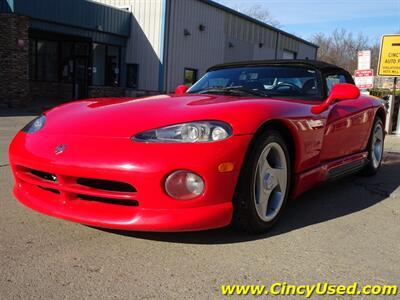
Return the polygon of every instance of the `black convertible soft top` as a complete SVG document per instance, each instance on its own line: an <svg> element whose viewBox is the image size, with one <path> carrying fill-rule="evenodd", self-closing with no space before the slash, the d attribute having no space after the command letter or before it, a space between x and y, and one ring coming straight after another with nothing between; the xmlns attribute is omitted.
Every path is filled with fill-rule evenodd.
<svg viewBox="0 0 400 300"><path fill-rule="evenodd" d="M308 66L322 71L327 70L332 70L343 71L347 73L347 71L337 66L322 61L314 60L286 59L288 60L268 60L248 61L236 62L220 64L213 66L207 70L210 71L227 68L242 67L268 66L278 65L283 66Z"/></svg>

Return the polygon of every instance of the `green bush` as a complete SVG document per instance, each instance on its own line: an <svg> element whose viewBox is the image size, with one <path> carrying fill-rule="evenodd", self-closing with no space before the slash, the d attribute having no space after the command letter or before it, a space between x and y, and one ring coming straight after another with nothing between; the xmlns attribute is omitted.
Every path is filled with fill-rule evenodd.
<svg viewBox="0 0 400 300"><path fill-rule="evenodd" d="M370 95L375 96L381 98L386 97L384 96L392 95L393 91L390 89L371 89L370 91L369 89ZM400 96L400 91L398 88L396 91L396 97L399 96Z"/></svg>

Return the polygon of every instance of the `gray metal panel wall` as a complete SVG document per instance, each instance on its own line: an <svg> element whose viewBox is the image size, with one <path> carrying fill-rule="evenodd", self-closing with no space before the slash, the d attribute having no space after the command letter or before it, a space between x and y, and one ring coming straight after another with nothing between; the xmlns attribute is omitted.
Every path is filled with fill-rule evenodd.
<svg viewBox="0 0 400 300"><path fill-rule="evenodd" d="M131 37L128 43L127 63L135 63L139 64L139 89L155 91L159 91L159 74L161 66L162 54L163 53L162 44L163 8L163 0L133 0L132 7L133 19L132 17Z"/></svg>
<svg viewBox="0 0 400 300"><path fill-rule="evenodd" d="M254 60L271 59L275 58L275 53L277 32L250 21L249 20L233 14L229 12L225 12L225 32L227 44L225 46L225 53L224 62L231 62L249 60Z"/></svg>
<svg viewBox="0 0 400 300"><path fill-rule="evenodd" d="M317 48L313 46L308 45L292 38L281 34L280 33L278 47L277 59L282 59L284 50L289 50L287 51L295 52L297 55L296 59L314 59L316 58Z"/></svg>
<svg viewBox="0 0 400 300"><path fill-rule="evenodd" d="M312 59L316 59L317 55L317 49L314 47L304 44L300 44L299 48L298 57L299 58L305 58Z"/></svg>
<svg viewBox="0 0 400 300"><path fill-rule="evenodd" d="M225 34L230 38L246 41L252 43L263 44L263 47L274 49L275 47L277 32L250 21L246 19L228 12L225 12Z"/></svg>
<svg viewBox="0 0 400 300"><path fill-rule="evenodd" d="M255 25L258 25L265 29L269 29L270 30L278 33L284 36L289 37L304 44L311 46L315 48L319 47L314 44L310 43L310 42L303 39L287 32L281 30L265 23L249 16L240 12L230 8L221 4L220 4L214 0L198 0L211 6L219 8L219 9L228 13L231 15L240 17L241 20L246 20L250 22Z"/></svg>
<svg viewBox="0 0 400 300"><path fill-rule="evenodd" d="M119 7L129 7L133 13L131 25L131 36L128 41L126 57L126 63L135 63L139 64L139 78L138 89L143 90L158 91L160 63L162 59L162 38L161 34L163 23L163 2L168 0L96 0L96 1Z"/></svg>
<svg viewBox="0 0 400 300"><path fill-rule="evenodd" d="M226 48L225 57L225 62L234 61L253 59L255 60L268 59L274 59L275 57L277 39L278 37L278 44L276 58L278 59L282 58L284 49L290 51L297 53L297 58L302 59L307 58L314 59L317 49L314 47L281 32L276 31L260 25L240 16L227 12L226 11L225 24L225 28L226 38L229 43L234 44L232 48ZM250 50L250 44L254 45L254 50Z"/></svg>
<svg viewBox="0 0 400 300"><path fill-rule="evenodd" d="M255 47L253 43L246 41L229 37L227 37L228 42L226 44L225 42L225 47L224 62L233 62L249 60L253 60Z"/></svg>
<svg viewBox="0 0 400 300"><path fill-rule="evenodd" d="M131 29L131 37L128 42L126 58L127 63L139 63L139 89L157 90L159 74L163 51L163 38L162 34L163 22L163 2L168 1L168 21L166 43L165 82L164 87L170 92L178 85L183 83L183 72L185 67L197 69L199 77L212 65L229 61L265 59L275 59L278 31L279 38L277 58L281 58L284 50L296 52L298 58L314 58L316 51L315 47L302 40L268 26L263 26L261 23L236 14L215 4L211 5L209 1L189 0L96 0L96 1L119 7L130 7L133 13ZM207 27L204 32L199 31L200 23ZM184 29L190 31L190 36L184 36ZM229 47L229 43L233 43L233 47Z"/></svg>
<svg viewBox="0 0 400 300"><path fill-rule="evenodd" d="M184 75L184 68L193 68L198 70L198 75L202 76L208 68L215 64L222 62L224 58L224 47L225 43L224 30L224 11L195 0L170 0L170 20L167 40L168 46L167 56L166 87L168 91L172 91L178 85L183 83ZM205 25L205 31L199 31L199 24ZM184 30L186 29L190 32L191 36L184 36Z"/></svg>
<svg viewBox="0 0 400 300"><path fill-rule="evenodd" d="M130 26L131 14L126 11L103 5L91 1L79 0L66 0L62 1L46 0L14 0L14 6L15 12L35 19L91 30L95 31L99 29L99 24L102 28L102 32L128 37L130 33Z"/></svg>
<svg viewBox="0 0 400 300"><path fill-rule="evenodd" d="M289 51L294 52L297 54L297 58L301 59L306 58L301 56L301 52L299 56L299 52L300 42L289 37L281 34L279 34L278 45L277 50L278 50L276 58L278 59L282 59L284 50L288 50Z"/></svg>

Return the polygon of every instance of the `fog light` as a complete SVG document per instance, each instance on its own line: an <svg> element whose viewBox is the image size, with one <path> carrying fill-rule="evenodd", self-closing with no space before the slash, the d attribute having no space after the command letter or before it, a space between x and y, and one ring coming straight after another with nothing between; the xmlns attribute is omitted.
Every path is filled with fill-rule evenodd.
<svg viewBox="0 0 400 300"><path fill-rule="evenodd" d="M165 189L168 195L175 199L182 200L188 200L193 199L201 195L204 191L205 186L204 181L200 176L191 172L181 170L183 171L177 171L173 173L168 176L165 182Z"/></svg>

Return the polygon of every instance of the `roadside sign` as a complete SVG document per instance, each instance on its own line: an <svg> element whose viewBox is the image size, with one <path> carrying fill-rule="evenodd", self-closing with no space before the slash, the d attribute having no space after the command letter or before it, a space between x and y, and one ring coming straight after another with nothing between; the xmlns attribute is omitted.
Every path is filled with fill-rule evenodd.
<svg viewBox="0 0 400 300"><path fill-rule="evenodd" d="M373 73L373 69L368 69L370 70L356 70L355 73L355 82L356 86L360 89L369 89L373 88L374 77Z"/></svg>
<svg viewBox="0 0 400 300"><path fill-rule="evenodd" d="M371 69L371 50L365 50L361 51L358 51L358 70L367 70Z"/></svg>
<svg viewBox="0 0 400 300"><path fill-rule="evenodd" d="M392 76L390 77L400 76L400 34L395 35L384 35L382 38L379 63L378 72L378 76Z"/></svg>

